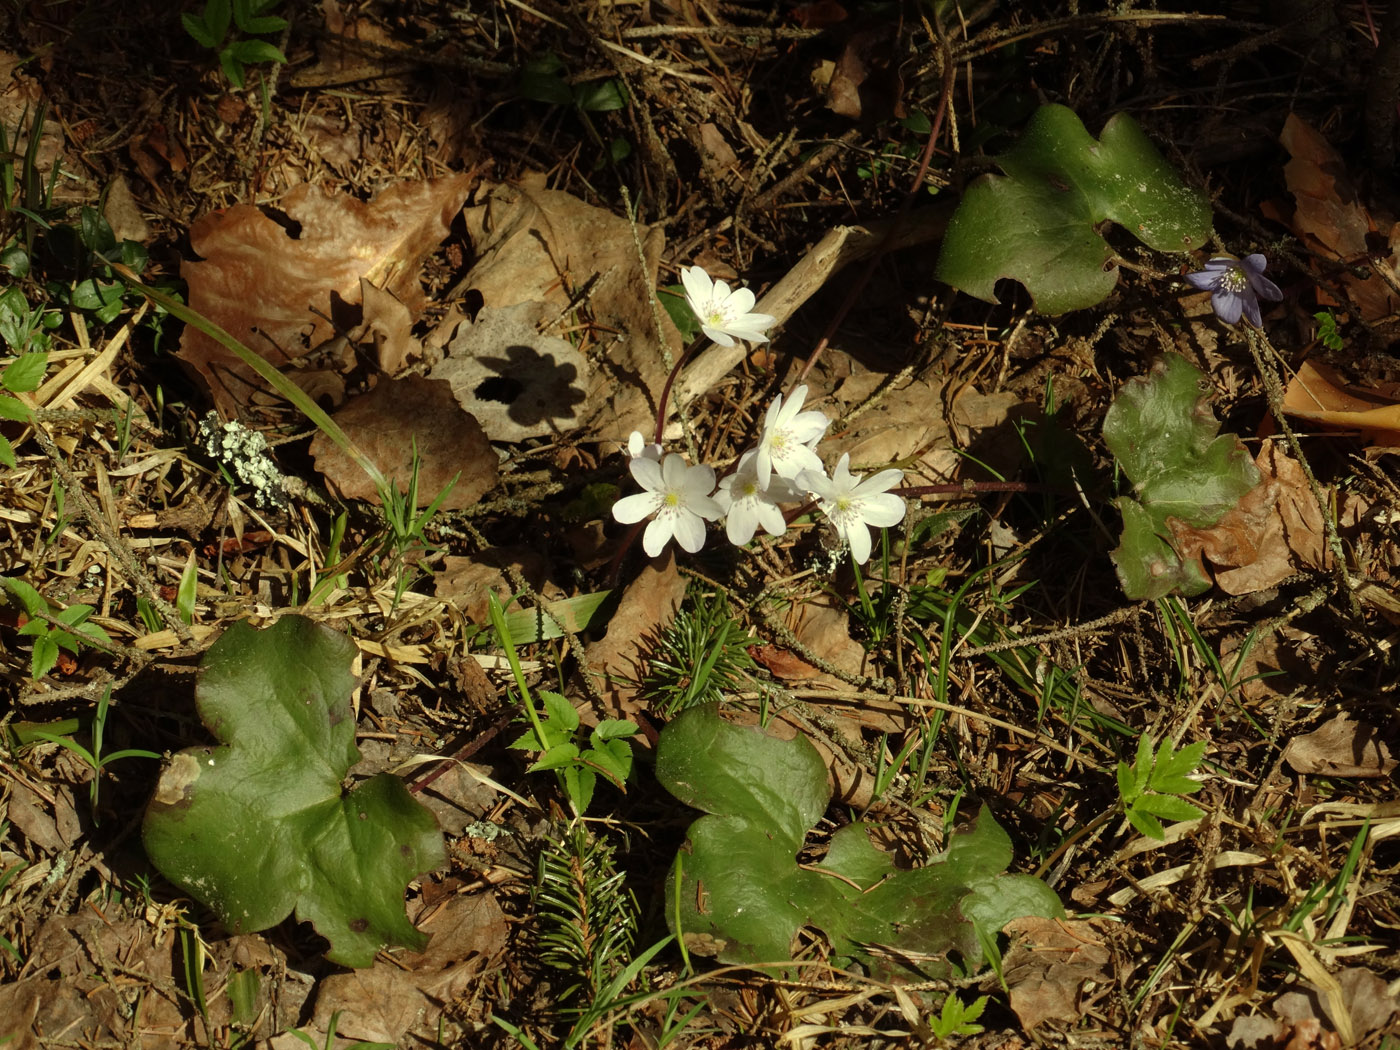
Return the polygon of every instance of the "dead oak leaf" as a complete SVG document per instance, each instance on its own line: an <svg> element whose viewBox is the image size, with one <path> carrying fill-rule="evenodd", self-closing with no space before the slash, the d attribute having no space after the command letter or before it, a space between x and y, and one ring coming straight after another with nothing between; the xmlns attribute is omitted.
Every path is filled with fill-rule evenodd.
<svg viewBox="0 0 1400 1050"><path fill-rule="evenodd" d="M352 400L333 417L351 441L406 493L412 473L412 457L415 446L419 457L418 505L427 505L460 472L455 485L442 503L442 509L453 510L473 506L498 481L497 457L481 427L472 415L460 407L448 383L416 376L396 380L382 379L370 393ZM373 483L347 452L318 431L310 450L319 471L342 497L373 501L379 497Z"/></svg>
<svg viewBox="0 0 1400 1050"><path fill-rule="evenodd" d="M1049 1020L1073 1021L1080 1017L1082 994L1087 983L1103 984L1110 953L1089 922L1056 920L1037 917L1024 917L1010 922L1005 930L1013 939L1013 945L1002 961L1005 981L1010 990L1010 1003L1025 1029L1029 1030Z"/></svg>
<svg viewBox="0 0 1400 1050"><path fill-rule="evenodd" d="M416 317L425 300L418 276L423 263L444 239L472 184L473 175L459 174L446 178L391 186L369 202L304 184L293 189L279 204L286 224L259 207L242 203L204 215L190 229L190 243L202 261L184 261L180 273L188 281L190 306L278 367L303 357L336 335L328 318L338 302L359 303L362 279L387 292ZM206 380L220 412L232 417L263 384L233 355L194 326L186 326L177 356Z"/></svg>
<svg viewBox="0 0 1400 1050"><path fill-rule="evenodd" d="M1315 731L1293 738L1285 749L1284 758L1294 770L1300 773L1334 777L1362 778L1388 776L1398 765L1389 748L1373 727L1356 721L1345 713L1340 713Z"/></svg>
<svg viewBox="0 0 1400 1050"><path fill-rule="evenodd" d="M1367 445L1377 447L1400 447L1400 404L1373 393L1347 388L1335 371L1306 360L1299 368L1285 390L1283 409L1286 414L1330 428L1357 432Z"/></svg>
<svg viewBox="0 0 1400 1050"><path fill-rule="evenodd" d="M1241 513L1228 519L1239 524L1240 541L1231 553L1236 561L1207 552L1217 564L1233 564L1239 567L1216 572L1216 582L1227 594L1238 595L1263 591L1301 570L1323 568L1328 564L1323 517L1300 464L1285 453L1278 443L1268 441L1254 460L1262 482L1241 501Z"/></svg>

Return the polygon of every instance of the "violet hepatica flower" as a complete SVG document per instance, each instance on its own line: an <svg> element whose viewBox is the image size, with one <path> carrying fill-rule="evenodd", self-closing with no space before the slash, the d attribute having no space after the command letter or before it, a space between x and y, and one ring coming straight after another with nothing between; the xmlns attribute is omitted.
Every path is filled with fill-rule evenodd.
<svg viewBox="0 0 1400 1050"><path fill-rule="evenodd" d="M798 385L785 402L781 394L777 396L767 410L762 435L755 451L754 467L760 487L766 489L773 474L789 480L796 480L805 470L822 474L822 462L813 449L825 434L830 421L821 411L801 411L809 389L804 385Z"/></svg>
<svg viewBox="0 0 1400 1050"><path fill-rule="evenodd" d="M779 503L800 502L804 494L783 478L772 478L766 489L759 484L755 463L757 450L749 450L743 454L734 473L722 479L714 498L725 512L727 538L738 547L749 542L760 525L769 535L780 536L786 531L787 524Z"/></svg>
<svg viewBox="0 0 1400 1050"><path fill-rule="evenodd" d="M681 269L681 277L689 306L699 321L704 335L720 346L731 347L737 339L755 343L768 341L764 331L775 323L776 318L770 315L750 312L756 301L753 292L746 288L730 289L726 282L712 280L704 269L696 265Z"/></svg>
<svg viewBox="0 0 1400 1050"><path fill-rule="evenodd" d="M849 455L843 453L830 479L818 472L804 471L798 482L817 496L819 506L833 526L841 540L848 545L857 563L864 564L871 552L870 527L888 527L898 524L905 514L904 499L888 491L902 480L902 471L892 468L881 471L862 481L848 469Z"/></svg>
<svg viewBox="0 0 1400 1050"><path fill-rule="evenodd" d="M1283 300L1282 292L1274 283L1263 275L1267 264L1266 256L1256 253L1240 259L1230 256L1215 256L1207 262L1203 271L1185 275L1186 280L1198 288L1212 291L1212 307L1219 318L1229 324L1236 324L1243 315L1254 327L1263 327L1259 302L1260 297L1273 301Z"/></svg>
<svg viewBox="0 0 1400 1050"><path fill-rule="evenodd" d="M631 475L646 491L621 498L613 504L613 517L622 524L634 524L654 514L643 535L643 547L649 557L657 557L672 537L687 552L696 553L703 547L705 536L705 520L717 520L724 512L711 496L715 486L714 469L704 465L691 466L678 454L671 452L658 462L644 455L633 458L628 465Z"/></svg>

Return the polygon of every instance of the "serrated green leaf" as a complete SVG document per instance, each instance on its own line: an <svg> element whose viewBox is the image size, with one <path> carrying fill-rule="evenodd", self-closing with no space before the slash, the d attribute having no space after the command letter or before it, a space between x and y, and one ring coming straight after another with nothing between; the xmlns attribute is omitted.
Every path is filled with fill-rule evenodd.
<svg viewBox="0 0 1400 1050"><path fill-rule="evenodd" d="M538 761L529 768L530 772L553 769L570 764L579 758L579 749L575 744L569 741L555 744L547 749Z"/></svg>
<svg viewBox="0 0 1400 1050"><path fill-rule="evenodd" d="M270 42L257 39L238 40L229 46L228 52L234 60L246 66L266 62L285 64L287 60L282 51Z"/></svg>
<svg viewBox="0 0 1400 1050"><path fill-rule="evenodd" d="M18 422L29 422L32 417L29 408L16 398L0 395L0 418Z"/></svg>
<svg viewBox="0 0 1400 1050"><path fill-rule="evenodd" d="M262 632L243 621L229 628L205 656L195 697L200 716L221 744L183 750L166 766L142 824L148 856L169 880L213 909L233 932L254 932L278 923L294 911L332 942L328 959L346 966L368 966L379 949L392 943L420 950L428 940L405 919L402 896L409 879L444 862L443 842L434 817L411 796L401 781L385 773L344 790L342 780L359 757L351 708L353 644L346 637L303 616L286 616Z"/></svg>
<svg viewBox="0 0 1400 1050"><path fill-rule="evenodd" d="M1111 554L1126 596L1136 599L1161 597L1171 593L1198 594L1211 586L1198 553L1184 558L1174 546L1174 528L1204 529L1214 525L1261 481L1247 449L1236 435L1222 435L1207 400L1209 385L1194 366L1174 353L1157 358L1149 375L1127 381L1104 417L1103 437L1127 478L1134 483L1134 496L1117 499L1124 527L1121 545Z"/></svg>
<svg viewBox="0 0 1400 1050"><path fill-rule="evenodd" d="M1194 772L1202 760L1206 749L1206 742L1202 741L1191 744L1174 753L1168 739L1159 750L1154 768L1154 780L1159 776L1180 776Z"/></svg>
<svg viewBox="0 0 1400 1050"><path fill-rule="evenodd" d="M48 601L31 585L22 579L0 577L0 583L21 605L29 616L33 617L49 611Z"/></svg>
<svg viewBox="0 0 1400 1050"><path fill-rule="evenodd" d="M54 631L48 631L36 639L31 657L31 676L34 681L42 679L56 665L59 655L59 647Z"/></svg>
<svg viewBox="0 0 1400 1050"><path fill-rule="evenodd" d="M1159 840L1165 840L1165 831L1160 822L1146 812L1135 807L1129 809L1126 814L1128 820L1132 826L1145 836Z"/></svg>
<svg viewBox="0 0 1400 1050"><path fill-rule="evenodd" d="M530 729L519 736L506 747L510 749L544 751L544 746L539 740L534 730Z"/></svg>
<svg viewBox="0 0 1400 1050"><path fill-rule="evenodd" d="M996 303L995 282L1012 277L1028 288L1039 312L1055 314L1096 305L1112 291L1119 277L1113 251L1096 227L1112 220L1155 250L1182 252L1200 247L1210 235L1210 208L1204 197L1184 183L1130 116L1120 113L1111 118L1096 141L1071 109L1055 104L1038 109L1014 148L996 160L1004 176L985 175L969 187L945 234L937 269L937 278L975 297Z"/></svg>
<svg viewBox="0 0 1400 1050"><path fill-rule="evenodd" d="M16 468L17 462L11 442L1 434L0 437L0 462L12 469Z"/></svg>
<svg viewBox="0 0 1400 1050"><path fill-rule="evenodd" d="M611 740L628 737L636 734L640 727L631 721L620 719L608 719L600 722L593 731L593 738L594 742Z"/></svg>
<svg viewBox="0 0 1400 1050"><path fill-rule="evenodd" d="M545 706L551 729L558 729L570 734L579 726L579 716L571 701L556 692L548 691L541 691L539 695Z"/></svg>
<svg viewBox="0 0 1400 1050"><path fill-rule="evenodd" d="M216 38L204 21L192 13L186 12L181 14L181 22L187 34L202 46L211 50L217 47L221 41L222 37Z"/></svg>
<svg viewBox="0 0 1400 1050"><path fill-rule="evenodd" d="M627 103L627 94L620 81L614 78L577 85L574 89L574 101L579 108L588 112L608 112L624 108Z"/></svg>
<svg viewBox="0 0 1400 1050"><path fill-rule="evenodd" d="M17 393L35 391L41 384L47 368L47 353L35 351L23 354L5 368L4 372L0 376L0 384L7 390Z"/></svg>
<svg viewBox="0 0 1400 1050"><path fill-rule="evenodd" d="M1119 760L1116 769L1116 777L1120 795L1126 802L1136 798L1140 791L1135 781L1134 769L1127 763Z"/></svg>
<svg viewBox="0 0 1400 1050"><path fill-rule="evenodd" d="M1160 818L1176 821L1194 820L1204 816L1204 810L1174 795L1148 794L1141 797L1134 805L1134 811L1149 813Z"/></svg>

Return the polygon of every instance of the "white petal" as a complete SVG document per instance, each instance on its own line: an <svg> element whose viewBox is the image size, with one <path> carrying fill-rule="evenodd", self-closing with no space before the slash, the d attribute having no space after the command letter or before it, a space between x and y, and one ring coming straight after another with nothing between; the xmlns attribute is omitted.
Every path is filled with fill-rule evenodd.
<svg viewBox="0 0 1400 1050"><path fill-rule="evenodd" d="M891 527L898 524L903 519L905 512L905 504L901 498L891 493L881 493L876 495L862 498L860 506L860 517L869 524L878 527Z"/></svg>
<svg viewBox="0 0 1400 1050"><path fill-rule="evenodd" d="M735 343L734 339L729 336L724 330L704 324L702 324L701 329L703 334L717 345L724 347L732 347Z"/></svg>
<svg viewBox="0 0 1400 1050"><path fill-rule="evenodd" d="M613 517L622 524L634 524L656 511L659 505L659 496L649 492L630 495L615 501L612 509Z"/></svg>
<svg viewBox="0 0 1400 1050"><path fill-rule="evenodd" d="M780 536L785 533L787 526L785 518L780 508L771 503L759 503L755 509L758 522L770 535Z"/></svg>
<svg viewBox="0 0 1400 1050"><path fill-rule="evenodd" d="M835 488L831 480L821 470L804 470L794 479L796 483L820 499L833 500L836 494Z"/></svg>
<svg viewBox="0 0 1400 1050"><path fill-rule="evenodd" d="M681 279L692 309L699 313L701 306L708 306L712 290L712 282L705 270L698 266L681 268Z"/></svg>
<svg viewBox="0 0 1400 1050"><path fill-rule="evenodd" d="M790 424L787 429L789 437L800 444L810 446L820 440L825 434L830 425L830 419L822 412L814 410L798 415Z"/></svg>
<svg viewBox="0 0 1400 1050"><path fill-rule="evenodd" d="M846 538L849 544L852 555L858 564L864 564L869 558L871 551L871 538L868 529L862 524L856 523L846 530Z"/></svg>
<svg viewBox="0 0 1400 1050"><path fill-rule="evenodd" d="M745 287L741 287L736 289L731 293L726 302L726 310L737 318L747 315L755 303L755 295L751 290Z"/></svg>
<svg viewBox="0 0 1400 1050"><path fill-rule="evenodd" d="M710 496L715 489L715 473L712 467L702 464L687 468L680 485L688 498Z"/></svg>
<svg viewBox="0 0 1400 1050"><path fill-rule="evenodd" d="M660 518L653 520L646 528L643 539L643 548L649 557L657 557L662 551L672 536L672 516L664 520Z"/></svg>
<svg viewBox="0 0 1400 1050"><path fill-rule="evenodd" d="M855 495L859 496L872 495L885 492L899 484L903 478L903 471L893 468L888 468L861 481L854 491Z"/></svg>
<svg viewBox="0 0 1400 1050"><path fill-rule="evenodd" d="M675 537L679 545L689 553L697 553L703 546L705 538L705 528L701 519L696 515L682 511L674 516L672 523Z"/></svg>
<svg viewBox="0 0 1400 1050"><path fill-rule="evenodd" d="M790 443L781 457L772 457L773 469L780 477L791 480L797 477L805 471L820 471L822 466L820 458L807 445Z"/></svg>
<svg viewBox="0 0 1400 1050"><path fill-rule="evenodd" d="M714 499L707 495L687 496L685 510L707 520L717 520L724 515L724 511Z"/></svg>
<svg viewBox="0 0 1400 1050"><path fill-rule="evenodd" d="M653 492L663 491L664 485L661 465L656 461L646 457L637 457L629 461L629 469L634 479L646 489Z"/></svg>
<svg viewBox="0 0 1400 1050"><path fill-rule="evenodd" d="M752 538L756 529L758 522L749 503L744 502L734 506L726 520L726 536L733 545L742 546L748 543Z"/></svg>

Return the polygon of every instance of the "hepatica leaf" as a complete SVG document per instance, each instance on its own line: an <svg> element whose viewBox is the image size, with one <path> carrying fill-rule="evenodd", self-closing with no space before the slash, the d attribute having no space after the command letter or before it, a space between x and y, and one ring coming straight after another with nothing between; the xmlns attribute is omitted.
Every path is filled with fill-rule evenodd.
<svg viewBox="0 0 1400 1050"><path fill-rule="evenodd" d="M1199 594L1211 586L1198 552L1184 558L1173 543L1173 523L1201 529L1216 525L1261 480L1258 471L1237 435L1219 435L1219 425L1208 403L1209 384L1195 367L1181 357L1171 354L1158 357L1148 375L1127 381L1106 413L1103 429L1105 442L1134 487L1134 495L1116 500L1123 517L1122 544L1111 554L1127 597L1134 599L1158 598L1175 591L1187 595Z"/></svg>
<svg viewBox="0 0 1400 1050"><path fill-rule="evenodd" d="M1209 203L1184 183L1132 118L1121 113L1111 117L1096 141L1069 107L1046 104L1034 114L1018 144L995 161L1005 175L985 175L969 186L946 231L937 268L938 279L984 301L996 302L995 285L1000 278L1013 278L1027 287L1040 313L1055 314L1092 306L1106 298L1116 285L1119 269L1111 263L1115 253L1099 232L1100 224L1112 220L1155 250L1182 252L1201 247L1211 230Z"/></svg>
<svg viewBox="0 0 1400 1050"><path fill-rule="evenodd" d="M303 617L287 616L262 632L241 621L229 628L205 655L196 692L198 714L222 746L189 748L171 758L144 818L143 839L150 859L169 880L214 910L233 932L253 932L275 925L292 913L311 922L332 944L327 958L346 966L369 966L379 948L393 944L421 950L428 940L405 919L403 896L407 881L445 861L442 838L433 816L411 796L400 780L384 772L347 790L341 783L359 756L351 707L353 644L341 634Z"/></svg>
<svg viewBox="0 0 1400 1050"><path fill-rule="evenodd" d="M948 850L919 869L901 870L871 843L864 823L851 824L833 834L826 857L814 865L799 866L796 859L807 833L825 811L830 798L825 766L805 737L783 742L755 728L735 726L720 718L715 704L688 709L661 732L657 760L657 777L673 795L708 814L695 821L671 874L670 900L679 902L680 926L691 951L716 955L723 962L744 964L790 960L794 936L806 924L824 930L838 956L857 958L878 973L896 969L877 945L920 959L924 972L950 974L949 952L960 952L964 964L975 967L983 957L973 921L992 934L1012 919L1025 915L1055 916L1063 914L1058 898L1038 879L1003 874L1011 859L1011 842L986 811L951 839Z"/></svg>

